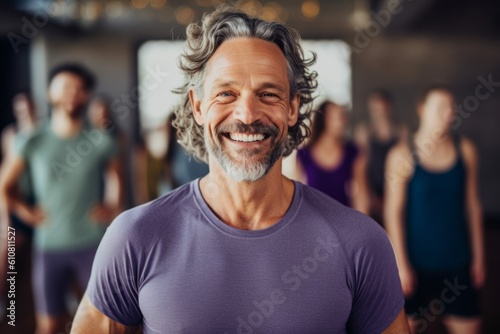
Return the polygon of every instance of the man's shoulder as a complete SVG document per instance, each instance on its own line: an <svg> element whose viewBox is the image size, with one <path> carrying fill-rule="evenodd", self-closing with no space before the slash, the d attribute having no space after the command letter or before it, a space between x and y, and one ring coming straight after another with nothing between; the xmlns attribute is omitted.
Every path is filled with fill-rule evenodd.
<svg viewBox="0 0 500 334"><path fill-rule="evenodd" d="M370 217L352 208L346 206L320 191L309 186L303 185L304 199L304 204L318 214L322 216L323 220L338 236L343 241L347 248L354 248L362 246L371 241L377 242L381 239L387 239L387 234L379 224Z"/></svg>
<svg viewBox="0 0 500 334"><path fill-rule="evenodd" d="M173 222L179 221L179 215L184 214L186 210L183 209L186 207L193 207L194 203L194 194L192 182L180 187L154 200L125 211L118 216L109 227L110 233L122 235L127 238L146 240L158 235L159 231L172 225Z"/></svg>

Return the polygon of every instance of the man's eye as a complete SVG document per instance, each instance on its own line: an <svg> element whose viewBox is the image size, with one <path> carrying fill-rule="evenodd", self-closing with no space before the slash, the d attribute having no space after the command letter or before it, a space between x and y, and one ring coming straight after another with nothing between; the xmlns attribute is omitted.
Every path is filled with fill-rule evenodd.
<svg viewBox="0 0 500 334"><path fill-rule="evenodd" d="M236 99L235 94L234 94L231 92L222 92L218 94L217 95L217 100L222 103L230 103L234 101Z"/></svg>
<svg viewBox="0 0 500 334"><path fill-rule="evenodd" d="M280 99L278 95L270 92L263 92L265 93L261 93L260 96L264 101L271 102L275 102L279 100Z"/></svg>

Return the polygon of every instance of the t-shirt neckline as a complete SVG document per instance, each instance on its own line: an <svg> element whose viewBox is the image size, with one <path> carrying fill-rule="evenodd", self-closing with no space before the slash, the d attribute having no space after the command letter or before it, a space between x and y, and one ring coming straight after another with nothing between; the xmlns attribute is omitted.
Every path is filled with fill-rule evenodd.
<svg viewBox="0 0 500 334"><path fill-rule="evenodd" d="M294 183L294 191L291 203L283 217L271 226L263 229L255 230L243 230L228 225L219 219L208 205L202 195L199 184L201 177L191 182L191 188L195 195L195 200L200 210L210 224L221 232L235 237L246 238L264 237L275 234L285 228L292 223L299 210L302 199L302 186L299 182L292 180Z"/></svg>

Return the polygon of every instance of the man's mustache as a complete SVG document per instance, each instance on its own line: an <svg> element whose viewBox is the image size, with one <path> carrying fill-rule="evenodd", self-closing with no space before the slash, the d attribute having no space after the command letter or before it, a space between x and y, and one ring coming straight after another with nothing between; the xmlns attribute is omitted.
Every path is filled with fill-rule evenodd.
<svg viewBox="0 0 500 334"><path fill-rule="evenodd" d="M257 133L262 134L269 137L276 137L279 133L279 128L273 125L266 124L260 121L257 121L251 124L245 124L241 122L236 122L217 125L215 130L218 137L219 136L224 135L230 133Z"/></svg>

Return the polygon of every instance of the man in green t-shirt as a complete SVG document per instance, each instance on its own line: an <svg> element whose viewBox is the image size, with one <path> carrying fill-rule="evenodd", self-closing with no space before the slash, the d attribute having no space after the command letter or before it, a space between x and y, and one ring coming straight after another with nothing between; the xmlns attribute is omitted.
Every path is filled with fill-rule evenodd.
<svg viewBox="0 0 500 334"><path fill-rule="evenodd" d="M50 76L48 95L51 106L51 118L45 122L27 139L19 142L13 155L6 163L0 182L0 198L12 212L34 227L34 245L32 274L37 323L37 333L49 333L63 331L68 317L64 300L66 291L74 276L83 292L86 288L94 255L107 224L120 212L122 185L117 155L117 144L106 130L92 128L84 116L85 106L94 85L94 77L83 67L76 64L65 64L54 69ZM26 168L31 175L35 205L30 205L17 196L15 190L19 176Z"/></svg>

